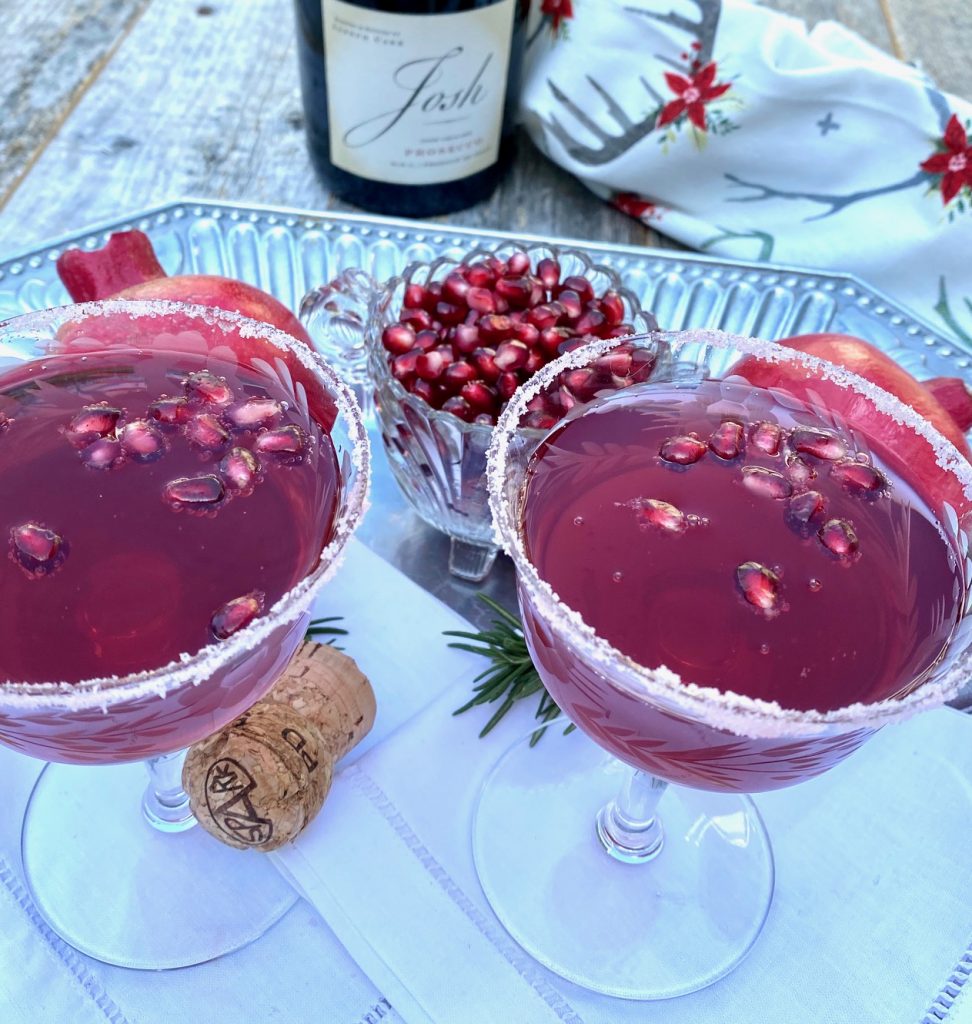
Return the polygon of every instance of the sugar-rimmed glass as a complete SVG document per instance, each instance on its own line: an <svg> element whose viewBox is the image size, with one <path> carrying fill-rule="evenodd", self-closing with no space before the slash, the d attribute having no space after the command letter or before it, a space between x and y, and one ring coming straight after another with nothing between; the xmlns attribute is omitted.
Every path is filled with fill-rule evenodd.
<svg viewBox="0 0 972 1024"><path fill-rule="evenodd" d="M564 710L598 745L581 735L547 736L534 750L519 742L496 765L482 790L475 820L474 853L482 886L500 920L523 947L552 970L587 988L624 998L651 999L681 995L712 983L732 970L756 941L771 903L774 869L769 840L754 804L741 792L789 785L827 770L848 755L878 729L955 697L970 669L969 567L966 521L972 497L972 467L932 427L896 399L851 373L783 347L708 330L650 336L660 349L659 368L642 390L647 397L654 382L675 382L687 388L704 379L723 377L743 352L774 362L793 362L868 403L897 431L906 431L927 448L942 492L952 500L935 508L964 580L963 613L943 658L904 697L823 712L803 712L679 679L672 671L637 664L609 644L556 595L529 560L521 532L527 465L536 445L515 429L528 404L565 370L585 366L611 348L611 342L593 343L544 368L516 394L500 419L489 455L490 502L498 538L515 562L525 635L540 674ZM690 788L667 785L687 778L676 766L688 751L698 767ZM621 721L610 720L621 699L627 705Z"/></svg>
<svg viewBox="0 0 972 1024"><path fill-rule="evenodd" d="M132 345L167 331L194 331L220 358L251 339L265 358L259 371L275 378L306 406L306 386L319 389L337 408L331 432L340 478L336 510L328 541L310 572L253 622L226 639L164 666L123 676L69 683L0 681L0 741L30 755L54 762L41 773L29 801L22 837L24 867L34 899L52 927L70 943L93 957L125 966L160 969L198 963L236 949L262 934L295 901L294 893L260 854L232 852L196 828L180 784L180 748L216 731L258 700L276 680L304 635L312 601L337 568L346 545L366 508L371 458L363 421L353 394L322 358L287 334L233 313L179 303L106 301L23 315L0 325L0 374L46 356L53 362L71 333L126 330ZM144 772L134 759L146 759L151 780L146 791Z"/></svg>

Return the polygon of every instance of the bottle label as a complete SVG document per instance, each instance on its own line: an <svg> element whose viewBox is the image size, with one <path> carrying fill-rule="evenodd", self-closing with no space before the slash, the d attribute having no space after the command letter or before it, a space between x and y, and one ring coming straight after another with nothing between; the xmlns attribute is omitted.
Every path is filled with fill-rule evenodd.
<svg viewBox="0 0 972 1024"><path fill-rule="evenodd" d="M501 0L487 7L464 12L427 15L406 15L365 9L345 0L322 0L331 163L349 173L376 181L416 185L443 183L464 178L492 166L498 158L516 0Z"/></svg>

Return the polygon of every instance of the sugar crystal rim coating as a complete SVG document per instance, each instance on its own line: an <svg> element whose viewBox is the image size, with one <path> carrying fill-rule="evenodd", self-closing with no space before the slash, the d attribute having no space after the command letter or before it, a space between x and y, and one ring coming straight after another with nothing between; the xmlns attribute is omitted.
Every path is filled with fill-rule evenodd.
<svg viewBox="0 0 972 1024"><path fill-rule="evenodd" d="M167 300L103 300L28 313L0 322L0 342L6 336L48 343L63 325L105 315L122 314L141 320L183 314L228 333L231 329L244 338L259 338L290 353L324 385L349 436L353 483L341 501L329 543L323 548L315 568L279 599L264 614L226 640L204 646L194 654L184 653L167 665L126 675L94 678L73 683L0 681L0 711L21 712L32 709L58 709L74 711L96 708L107 710L111 705L152 695L162 696L185 685L198 685L218 670L259 646L279 627L300 617L340 565L347 543L366 512L370 473L370 448L361 410L351 390L319 354L286 332L231 311Z"/></svg>
<svg viewBox="0 0 972 1024"><path fill-rule="evenodd" d="M577 348L546 365L520 387L499 417L487 455L489 500L496 540L515 562L519 582L554 630L567 635L579 654L593 663L614 685L640 700L657 700L673 710L732 733L755 738L794 737L862 728L873 729L939 706L955 696L967 680L972 663L972 653L966 650L948 670L923 683L903 698L853 704L826 712L789 710L776 703L684 680L664 665L648 669L617 649L602 637L542 579L527 555L522 535L518 495L509 494L510 451L518 436L517 426L529 403L564 371L583 366L620 344L617 339L608 339ZM895 397L864 378L834 364L772 342L711 330L688 330L677 332L659 331L623 339L668 349L674 362L692 359L701 376L672 383L688 383L706 376L706 356L714 349L752 355L773 363L793 362L818 373L822 378L861 394L896 423L906 426L929 443L938 466L958 480L966 498L972 503L972 465L918 413ZM954 510L945 503L943 516L958 539L959 525ZM693 346L702 346L697 356L685 351ZM965 584L969 586L969 570L965 568Z"/></svg>

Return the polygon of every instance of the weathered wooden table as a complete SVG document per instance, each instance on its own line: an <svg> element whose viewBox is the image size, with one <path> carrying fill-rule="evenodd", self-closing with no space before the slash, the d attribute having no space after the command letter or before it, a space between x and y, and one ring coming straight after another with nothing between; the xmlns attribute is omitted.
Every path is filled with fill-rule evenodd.
<svg viewBox="0 0 972 1024"><path fill-rule="evenodd" d="M291 0L210 0L0 0L0 25L4 43L0 74L0 255L9 255L49 238L175 198L197 196L316 209L346 209L316 179L305 152ZM839 19L885 50L923 64L945 90L972 95L972 19L967 0L770 0L770 4L811 20ZM667 240L593 198L582 186L548 162L524 138L513 170L492 199L447 218L455 223L637 244L665 245Z"/></svg>

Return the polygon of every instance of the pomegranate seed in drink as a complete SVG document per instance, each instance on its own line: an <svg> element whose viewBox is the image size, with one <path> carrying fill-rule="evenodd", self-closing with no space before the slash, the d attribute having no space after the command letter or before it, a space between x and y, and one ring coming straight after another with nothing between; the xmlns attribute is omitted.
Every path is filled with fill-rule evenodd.
<svg viewBox="0 0 972 1024"><path fill-rule="evenodd" d="M200 400L203 404L218 407L225 407L234 401L234 394L232 389L224 378L217 376L208 370L204 370L190 374L186 379L184 385L187 394L190 398Z"/></svg>
<svg viewBox="0 0 972 1024"><path fill-rule="evenodd" d="M211 413L199 413L188 422L184 432L189 441L200 450L208 452L220 452L230 441L230 435L218 417Z"/></svg>
<svg viewBox="0 0 972 1024"><path fill-rule="evenodd" d="M872 497L880 494L888 488L888 481L884 474L871 465L851 460L836 463L831 470L832 478L842 483L849 492L864 497Z"/></svg>
<svg viewBox="0 0 972 1024"><path fill-rule="evenodd" d="M210 625L213 635L218 640L225 640L249 624L263 611L266 596L261 592L255 591L249 594L230 600L215 612L211 618Z"/></svg>
<svg viewBox="0 0 972 1024"><path fill-rule="evenodd" d="M796 452L803 454L810 455L822 460L832 461L843 458L847 453L847 446L843 440L828 430L821 430L802 428L794 429L790 437L790 443Z"/></svg>
<svg viewBox="0 0 972 1024"><path fill-rule="evenodd" d="M238 492L246 492L250 490L255 482L260 468L259 462L249 449L241 447L237 447L230 450L220 463L219 470L221 479L230 490Z"/></svg>
<svg viewBox="0 0 972 1024"><path fill-rule="evenodd" d="M788 455L786 459L786 475L796 488L806 487L817 476L817 472L806 460L794 455Z"/></svg>
<svg viewBox="0 0 972 1024"><path fill-rule="evenodd" d="M304 433L295 423L283 426L261 432L255 439L253 443L253 450L258 453L284 457L288 457L298 455L304 451L305 445Z"/></svg>
<svg viewBox="0 0 972 1024"><path fill-rule="evenodd" d="M136 462L142 463L155 461L163 456L166 450L166 441L161 431L148 420L138 419L126 423L120 433L121 448L126 456Z"/></svg>
<svg viewBox="0 0 972 1024"><path fill-rule="evenodd" d="M729 461L738 457L744 451L744 429L742 424L734 421L723 421L711 434L709 440L709 446L713 453L721 459Z"/></svg>
<svg viewBox="0 0 972 1024"><path fill-rule="evenodd" d="M67 548L62 538L54 531L34 522L29 522L10 529L11 558L31 577L47 576L61 566L67 553Z"/></svg>
<svg viewBox="0 0 972 1024"><path fill-rule="evenodd" d="M708 447L697 437L689 435L675 435L664 440L658 450L660 458L665 462L683 466L694 464L704 457Z"/></svg>
<svg viewBox="0 0 972 1024"><path fill-rule="evenodd" d="M86 406L76 415L72 419L68 428L68 435L76 446L81 447L99 437L103 437L113 432L118 421L121 416L121 410L105 403Z"/></svg>
<svg viewBox="0 0 972 1024"><path fill-rule="evenodd" d="M226 411L225 416L231 426L240 430L254 430L264 427L272 426L280 420L284 411L280 402L266 398L251 398L233 405Z"/></svg>
<svg viewBox="0 0 972 1024"><path fill-rule="evenodd" d="M960 617L966 593L959 552L953 550L935 516L894 468L903 464L875 442L865 454L855 450L862 443L821 422L818 431L808 408L778 404L772 393L748 388L735 396L730 417L720 381L688 387L657 384L611 392L560 424L542 441L529 466L522 526L528 557L555 593L616 650L649 669L664 665L684 682L777 703L786 709L830 711L853 704L895 698L940 657ZM794 742L738 736L697 721L690 722L612 682L610 673L596 672L541 621L528 593L523 594L524 629L552 697L577 724L624 761L672 780L714 790L758 791L777 788L819 773L849 752L863 736L813 736ZM858 465L871 466L887 482L866 501L834 469L853 463L820 460L812 488L787 495L783 441L803 430L839 440ZM722 459L706 442L729 418L744 427L745 461ZM676 473L657 456L667 446L685 446L695 461L680 464ZM523 419L523 426L545 426L547 395Z"/></svg>
<svg viewBox="0 0 972 1024"><path fill-rule="evenodd" d="M164 427L172 427L181 426L188 422L192 415L192 408L185 397L163 397L148 406L147 414L149 418Z"/></svg>

